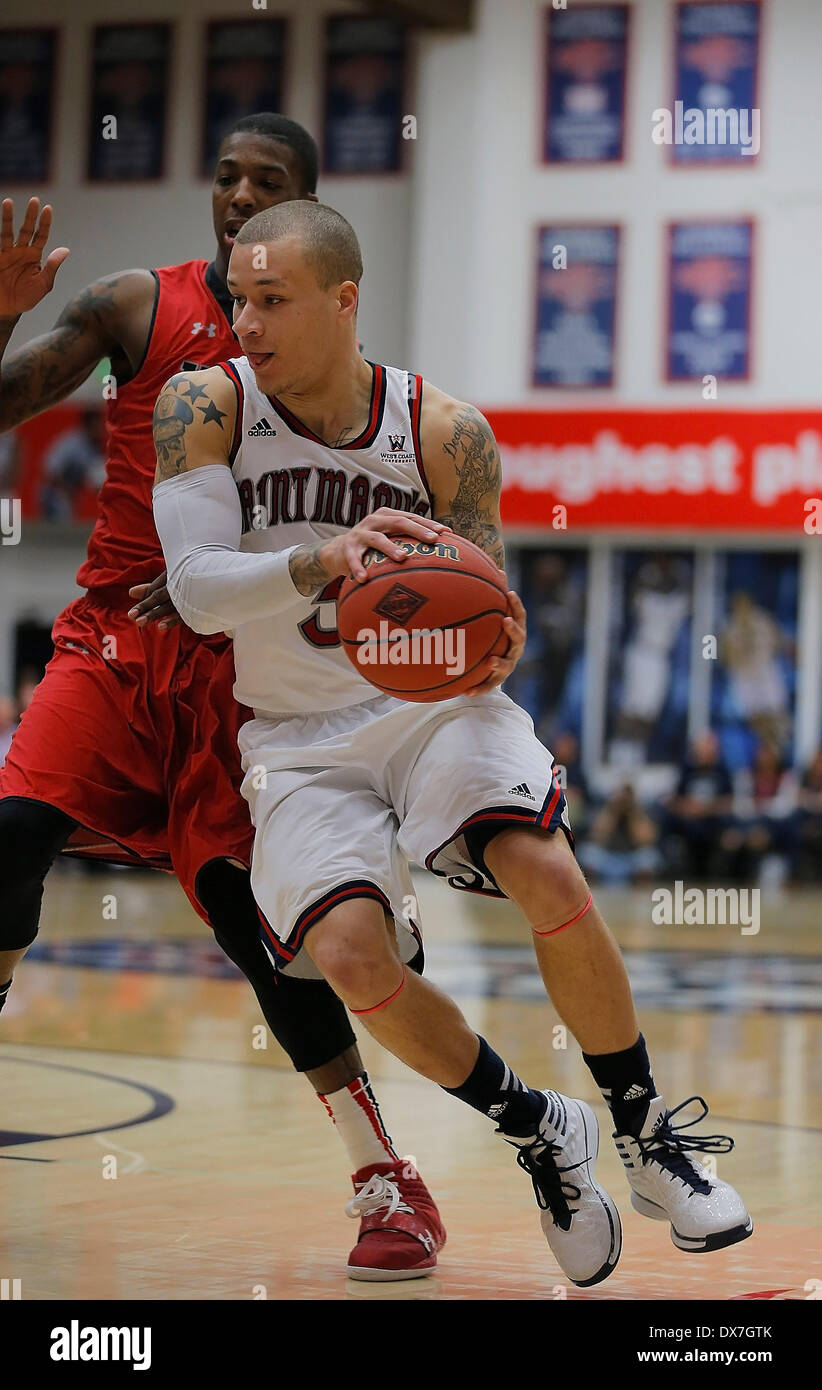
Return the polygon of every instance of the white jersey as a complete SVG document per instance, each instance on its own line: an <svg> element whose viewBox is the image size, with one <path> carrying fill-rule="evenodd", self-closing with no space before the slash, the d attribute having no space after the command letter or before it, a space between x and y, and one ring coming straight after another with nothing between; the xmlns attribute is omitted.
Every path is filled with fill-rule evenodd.
<svg viewBox="0 0 822 1390"><path fill-rule="evenodd" d="M430 499L422 465L419 442L422 378L391 366L373 364L373 386L368 422L359 437L337 448L322 442L276 398L263 395L245 356L221 364L237 388L239 404L232 467L242 506L243 530L241 552L274 552L338 535L383 505L422 516L431 516ZM375 698L376 691L355 669L341 646L336 630L336 595L341 581L335 580L313 598L301 599L281 613L242 624L234 631L235 699L265 715L340 709Z"/></svg>

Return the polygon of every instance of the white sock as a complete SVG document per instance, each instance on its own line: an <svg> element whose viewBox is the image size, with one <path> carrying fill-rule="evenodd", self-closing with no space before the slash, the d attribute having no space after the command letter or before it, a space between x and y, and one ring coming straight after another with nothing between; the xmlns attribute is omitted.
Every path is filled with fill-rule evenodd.
<svg viewBox="0 0 822 1390"><path fill-rule="evenodd" d="M354 1172L371 1165L399 1160L385 1128L366 1072L345 1087L328 1095L318 1094L345 1145Z"/></svg>

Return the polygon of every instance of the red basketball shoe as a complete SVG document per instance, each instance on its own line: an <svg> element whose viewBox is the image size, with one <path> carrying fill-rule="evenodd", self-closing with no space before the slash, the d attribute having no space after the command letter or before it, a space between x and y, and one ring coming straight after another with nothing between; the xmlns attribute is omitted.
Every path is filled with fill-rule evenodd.
<svg viewBox="0 0 822 1390"><path fill-rule="evenodd" d="M418 1173L408 1159L365 1166L352 1176L356 1195L346 1204L346 1213L353 1218L360 1217L359 1240L349 1256L347 1273L353 1280L384 1281L415 1278L430 1274L437 1266L437 1252L445 1243L446 1233L435 1203Z"/></svg>

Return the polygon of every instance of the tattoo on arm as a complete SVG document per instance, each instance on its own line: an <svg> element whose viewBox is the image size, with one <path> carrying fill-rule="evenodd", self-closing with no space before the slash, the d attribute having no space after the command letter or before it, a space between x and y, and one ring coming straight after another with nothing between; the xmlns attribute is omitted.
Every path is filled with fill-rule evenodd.
<svg viewBox="0 0 822 1390"><path fill-rule="evenodd" d="M153 418L154 441L157 454L157 481L162 481L178 475L186 470L185 430L195 420L191 405L177 393L176 388L180 378L175 378L167 385L156 402Z"/></svg>
<svg viewBox="0 0 822 1390"><path fill-rule="evenodd" d="M330 582L329 576L319 560L320 552L328 542L322 540L314 543L299 546L289 557L289 569L293 583L300 593L307 597L311 596Z"/></svg>
<svg viewBox="0 0 822 1390"><path fill-rule="evenodd" d="M179 475L187 469L186 442L186 430L195 420L194 407L202 413L200 424L214 423L220 428L228 413L219 409L206 390L184 373L179 373L170 379L156 402L153 419L154 440L157 454L157 482ZM205 404L199 404L200 396L205 398Z"/></svg>
<svg viewBox="0 0 822 1390"><path fill-rule="evenodd" d="M452 459L458 478L456 493L449 502L447 513L436 518L483 549L500 568L504 568L504 549L498 518L498 502L501 486L501 465L495 440L483 417L472 407L464 407L456 414L451 439L442 446L443 452Z"/></svg>
<svg viewBox="0 0 822 1390"><path fill-rule="evenodd" d="M113 346L104 321L116 303L117 279L112 279L86 288L60 314L53 329L13 354L0 370L0 428L10 428L63 399L79 386Z"/></svg>

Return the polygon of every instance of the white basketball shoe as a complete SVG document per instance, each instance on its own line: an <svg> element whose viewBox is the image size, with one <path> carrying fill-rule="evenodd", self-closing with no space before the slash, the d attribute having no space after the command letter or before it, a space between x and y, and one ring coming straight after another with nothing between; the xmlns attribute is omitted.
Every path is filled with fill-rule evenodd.
<svg viewBox="0 0 822 1390"><path fill-rule="evenodd" d="M593 1170L599 1147L599 1126L593 1110L584 1101L571 1099L553 1091L545 1091L549 1104L537 1135L526 1139L503 1135L507 1142L518 1147L517 1161L531 1177L538 1205L541 1210L541 1226L555 1257L569 1281L581 1287L589 1287L607 1278L615 1269L621 1252L622 1232L620 1216L613 1199L594 1179Z"/></svg>
<svg viewBox="0 0 822 1390"><path fill-rule="evenodd" d="M624 1164L632 1191L631 1202L636 1210L651 1219L669 1221L673 1244L684 1251L704 1252L723 1248L743 1240L752 1234L753 1222L739 1194L727 1183L718 1179L707 1167L690 1157L690 1153L729 1153L734 1146L733 1138L717 1135L683 1137L681 1131L701 1121L708 1114L708 1106L702 1097L693 1096L671 1111L659 1096L652 1098L640 1135L614 1134L615 1144ZM702 1112L694 1119L678 1126L671 1125L672 1118L695 1100L702 1106Z"/></svg>

